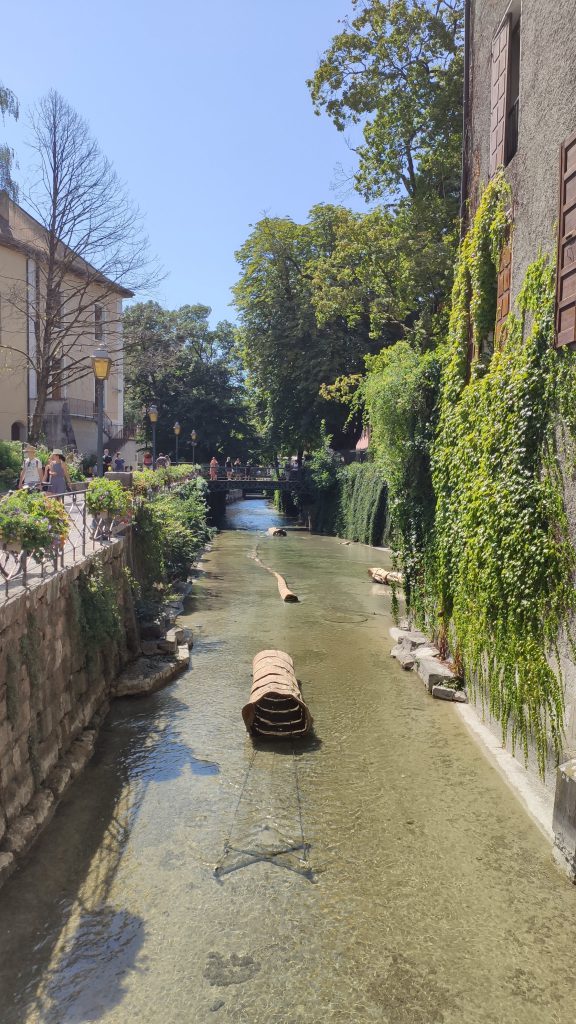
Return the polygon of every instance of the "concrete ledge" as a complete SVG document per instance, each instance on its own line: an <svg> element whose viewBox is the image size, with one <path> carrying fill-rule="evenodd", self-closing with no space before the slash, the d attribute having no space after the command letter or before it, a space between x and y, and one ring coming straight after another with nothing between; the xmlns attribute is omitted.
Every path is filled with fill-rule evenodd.
<svg viewBox="0 0 576 1024"><path fill-rule="evenodd" d="M188 668L190 656L189 645L185 644L178 647L174 658L170 659L157 657L153 659L141 657L120 674L114 685L114 697L143 696L156 692Z"/></svg>
<svg viewBox="0 0 576 1024"><path fill-rule="evenodd" d="M553 818L554 845L556 858L565 869L572 881L576 883L576 757L558 767L557 771Z"/></svg>

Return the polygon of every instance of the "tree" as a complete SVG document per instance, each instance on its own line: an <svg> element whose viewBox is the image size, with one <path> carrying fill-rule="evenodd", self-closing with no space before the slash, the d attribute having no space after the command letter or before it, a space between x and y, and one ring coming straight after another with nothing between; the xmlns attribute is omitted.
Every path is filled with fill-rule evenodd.
<svg viewBox="0 0 576 1024"><path fill-rule="evenodd" d="M12 149L4 143L0 143L0 190L5 190L14 201L18 196L18 189L17 185L12 177L12 171L14 156ZM19 105L16 96L6 87L0 81L0 111L3 121L7 114L17 120L19 115Z"/></svg>
<svg viewBox="0 0 576 1024"><path fill-rule="evenodd" d="M206 460L215 452L245 459L253 453L258 444L251 417L235 342L235 328L225 320L212 329L209 325L210 307L199 304L183 306L176 310L165 310L156 301L136 304L127 309L124 318L126 394L127 405L138 417L151 402L159 408L157 440L159 450L172 451L174 446L173 424L176 420L181 424L180 451L182 455L191 447L190 432L194 428L199 436L198 457Z"/></svg>
<svg viewBox="0 0 576 1024"><path fill-rule="evenodd" d="M373 348L369 333L369 318L360 311L350 325L341 310L330 309L316 315L314 277L317 266L333 255L343 222L353 215L341 208L327 205L314 207L306 224L300 225L288 218L265 218L259 221L236 256L241 268L241 276L233 291L240 318L240 345L260 424L269 448L274 451L287 450L299 452L318 443L322 421L326 419L328 432L341 436L345 418L336 403L327 401L319 394L322 383L344 373L351 373L361 368L363 354Z"/></svg>
<svg viewBox="0 0 576 1024"><path fill-rule="evenodd" d="M463 0L351 0L356 17L344 20L342 30L333 40L308 84L316 112L325 110L340 132L350 124L363 125L364 143L357 148L359 167L355 180L358 191L369 199L385 198L393 204L404 194L416 202L431 193L444 200L455 214L458 200L461 141L463 54Z"/></svg>
<svg viewBox="0 0 576 1024"><path fill-rule="evenodd" d="M31 437L38 438L41 434L46 402L50 393L91 373L89 361L81 343L88 336L95 337L95 302L103 307L119 294L130 295L131 291L148 288L159 279L158 269L151 260L139 213L130 200L114 169L91 136L86 122L56 91L50 91L39 103L32 115L32 147L37 159L35 180L24 202L40 224L40 238L33 251L36 258L37 279L33 294L13 289L12 302L35 321L36 347L26 358L37 374L37 396L31 426ZM113 334L120 318L110 313L108 326ZM111 354L119 355L119 340Z"/></svg>

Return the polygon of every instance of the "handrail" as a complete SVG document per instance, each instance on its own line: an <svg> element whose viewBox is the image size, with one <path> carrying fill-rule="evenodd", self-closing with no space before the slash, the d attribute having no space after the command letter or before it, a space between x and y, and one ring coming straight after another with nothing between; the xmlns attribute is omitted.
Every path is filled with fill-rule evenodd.
<svg viewBox="0 0 576 1024"><path fill-rule="evenodd" d="M114 520L110 521L87 515L86 499L87 486L59 496L67 515L69 527L68 536L64 544L55 546L53 556L40 560L34 559L25 550L15 551L0 543L0 583L3 583L3 595L0 590L0 598L9 599L11 590L18 587L29 588L34 581L38 582L43 579L51 572L55 573L66 566L74 564L100 548L102 544L128 527L128 522Z"/></svg>

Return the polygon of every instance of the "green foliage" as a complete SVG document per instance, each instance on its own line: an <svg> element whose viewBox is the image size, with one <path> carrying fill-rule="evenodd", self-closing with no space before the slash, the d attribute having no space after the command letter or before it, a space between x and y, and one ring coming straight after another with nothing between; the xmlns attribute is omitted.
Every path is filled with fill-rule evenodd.
<svg viewBox="0 0 576 1024"><path fill-rule="evenodd" d="M88 510L92 515L99 516L105 514L111 517L126 517L132 509L132 498L130 492L124 488L119 481L110 480L105 476L90 481L86 495L86 505Z"/></svg>
<svg viewBox="0 0 576 1024"><path fill-rule="evenodd" d="M350 124L363 125L364 143L356 147L359 158L356 188L368 199L405 193L412 199L424 193L446 199L455 211L458 196L461 142L461 107L463 62L463 3L459 0L352 0L355 17L343 21L342 31L336 35L309 84L316 113L324 109L341 132Z"/></svg>
<svg viewBox="0 0 576 1024"><path fill-rule="evenodd" d="M375 463L354 463L342 468L338 472L339 494L338 518L336 522L336 532L345 538L367 544L379 546L386 540L388 503L387 488L381 469Z"/></svg>
<svg viewBox="0 0 576 1024"><path fill-rule="evenodd" d="M151 499L137 502L134 520L134 535L136 575L140 583L144 600L152 600L171 580L188 578L191 567L201 548L212 535L207 523L208 510L205 497L206 488L204 480L193 480L173 490L158 494Z"/></svg>
<svg viewBox="0 0 576 1024"><path fill-rule="evenodd" d="M0 189L5 190L15 202L18 198L18 187L12 176L12 170L14 163L14 154L11 148L4 143L0 143ZM7 114L17 120L19 116L19 103L14 93L0 82L0 114L3 118Z"/></svg>
<svg viewBox="0 0 576 1024"><path fill-rule="evenodd" d="M576 608L573 580L576 558L570 540L555 446L558 411L565 401L567 376L574 382L574 356L569 352L562 361L552 347L554 332L554 270L542 256L529 269L518 300L518 312L508 317L506 342L486 366L482 364L482 341L494 322L496 300L494 286L500 246L506 230L507 190L501 178L489 184L470 232L462 246L456 272L447 356L444 370L439 429L433 452L433 477L437 500L435 544L428 564L427 591L436 603L428 609L463 661L470 685L477 684L490 710L527 754L529 737L534 739L542 772L546 762L548 729L557 755L560 751L563 725L563 682L549 657L557 654L557 635ZM466 356L470 331L474 341L475 358L469 382Z"/></svg>
<svg viewBox="0 0 576 1024"><path fill-rule="evenodd" d="M62 503L58 499L48 497L43 494L21 490L10 495L0 502L0 543L13 545L40 560L54 553L55 548L66 539L69 531L69 522Z"/></svg>
<svg viewBox="0 0 576 1024"><path fill-rule="evenodd" d="M85 652L89 655L101 649L107 644L117 641L121 633L122 621L118 600L117 588L111 581L107 580L101 566L97 563L93 563L89 570L80 574L76 584L78 597L77 610L79 630Z"/></svg>
<svg viewBox="0 0 576 1024"><path fill-rule="evenodd" d="M22 444L19 442L0 441L0 490L6 490L16 487L18 482L22 463Z"/></svg>
<svg viewBox="0 0 576 1024"><path fill-rule="evenodd" d="M225 320L212 329L209 324L210 308L200 304L183 306L176 310L165 310L156 302L136 303L126 310L124 317L127 397L129 411L139 422L142 408L153 402L158 406L157 450L175 456L174 421L179 421L183 430L179 437L179 458L192 455L191 429L198 433L197 460L207 462L215 452L244 460L258 443L251 423L246 390L236 347L235 328ZM145 418L144 426L149 444L150 422Z"/></svg>

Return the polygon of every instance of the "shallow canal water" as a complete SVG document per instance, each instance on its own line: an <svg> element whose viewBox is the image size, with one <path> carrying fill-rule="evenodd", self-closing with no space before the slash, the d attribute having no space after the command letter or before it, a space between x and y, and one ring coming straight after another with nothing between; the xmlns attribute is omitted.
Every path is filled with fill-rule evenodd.
<svg viewBox="0 0 576 1024"><path fill-rule="evenodd" d="M294 530L286 539L268 539L263 532L276 518L263 502L244 502L231 509L231 529L221 534L206 557L187 619L196 634L190 671L171 687L148 699L116 702L106 723L94 759L67 796L26 863L0 894L0 1021L4 1024L208 1024L213 1021L269 1024L575 1024L576 996L573 968L576 945L576 891L555 868L548 845L464 729L454 708L430 699L415 676L405 674L389 659L389 597L367 579L367 566L382 563L383 553ZM316 740L298 748L253 746L244 730L239 712L249 693L251 656L263 647L282 647L292 653L316 726ZM256 550L263 561L283 573L302 603L281 603L274 579L253 560Z"/></svg>

